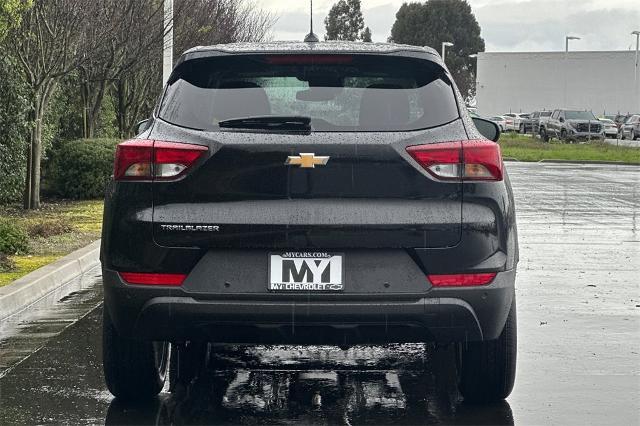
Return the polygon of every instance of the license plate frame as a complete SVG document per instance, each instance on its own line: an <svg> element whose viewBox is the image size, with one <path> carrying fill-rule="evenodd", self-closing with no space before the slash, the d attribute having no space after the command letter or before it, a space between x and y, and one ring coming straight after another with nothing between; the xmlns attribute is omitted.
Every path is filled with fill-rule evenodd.
<svg viewBox="0 0 640 426"><path fill-rule="evenodd" d="M288 251L286 252L268 252L268 266L267 289L271 292L281 292L338 293L345 290L345 253L318 251L309 252L299 251Z"/></svg>

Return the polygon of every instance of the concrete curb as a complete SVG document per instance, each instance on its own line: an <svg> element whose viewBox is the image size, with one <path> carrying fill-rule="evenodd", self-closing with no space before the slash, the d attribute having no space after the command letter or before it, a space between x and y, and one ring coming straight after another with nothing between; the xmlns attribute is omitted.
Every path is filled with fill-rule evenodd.
<svg viewBox="0 0 640 426"><path fill-rule="evenodd" d="M35 302L41 299L67 283L93 268L99 264L100 239L76 251L21 278L6 286L0 288L0 321L25 309Z"/></svg>

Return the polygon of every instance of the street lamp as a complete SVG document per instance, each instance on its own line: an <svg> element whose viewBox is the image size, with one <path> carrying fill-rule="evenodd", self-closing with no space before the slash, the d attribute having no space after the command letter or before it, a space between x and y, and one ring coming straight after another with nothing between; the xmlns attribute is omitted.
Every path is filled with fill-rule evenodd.
<svg viewBox="0 0 640 426"><path fill-rule="evenodd" d="M164 0L164 25L163 29L164 33L163 44L163 68L162 77L163 87L167 83L173 67L173 0Z"/></svg>
<svg viewBox="0 0 640 426"><path fill-rule="evenodd" d="M569 49L569 41L572 40L581 40L581 38L580 37L572 36L566 36L565 39L565 53L568 53Z"/></svg>
<svg viewBox="0 0 640 426"><path fill-rule="evenodd" d="M568 62L569 40L580 40L580 37L572 36L565 36L565 45L564 68L564 83L563 94L564 92L563 99L563 108L567 108L567 84L568 66Z"/></svg>
<svg viewBox="0 0 640 426"><path fill-rule="evenodd" d="M630 34L636 36L635 62L634 77L634 85L636 97L636 107L639 112L640 110L640 92L638 88L638 70L639 64L638 62L639 58L640 36L640 31L635 30Z"/></svg>
<svg viewBox="0 0 640 426"><path fill-rule="evenodd" d="M445 59L446 47L450 47L454 45L452 42L442 42L442 59L444 63L445 61Z"/></svg>

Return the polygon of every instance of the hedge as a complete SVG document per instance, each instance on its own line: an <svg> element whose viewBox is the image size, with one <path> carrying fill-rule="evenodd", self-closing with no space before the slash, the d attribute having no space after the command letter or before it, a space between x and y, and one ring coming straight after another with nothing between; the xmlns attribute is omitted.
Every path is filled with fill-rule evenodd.
<svg viewBox="0 0 640 426"><path fill-rule="evenodd" d="M15 202L21 199L25 181L26 153L29 137L29 126L26 119L28 115L29 106L27 100L25 85L20 81L15 70L15 64L12 64L7 56L0 54L0 204L5 204Z"/></svg>
<svg viewBox="0 0 640 426"><path fill-rule="evenodd" d="M72 141L63 142L53 147L50 160L48 163L45 178L48 189L62 198L75 199L92 199L104 197L105 187L113 171L113 163L116 145L121 141L117 139L81 139Z"/></svg>
<svg viewBox="0 0 640 426"><path fill-rule="evenodd" d="M10 255L15 254L24 253L28 251L28 236L24 229L6 219L0 219L0 254Z"/></svg>

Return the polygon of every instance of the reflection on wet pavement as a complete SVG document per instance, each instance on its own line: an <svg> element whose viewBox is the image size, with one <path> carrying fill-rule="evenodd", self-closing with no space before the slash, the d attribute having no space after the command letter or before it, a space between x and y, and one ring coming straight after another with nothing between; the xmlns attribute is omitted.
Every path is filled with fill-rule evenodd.
<svg viewBox="0 0 640 426"><path fill-rule="evenodd" d="M357 347L344 352L330 347L305 348L301 347L215 347L209 359L209 368L187 388L143 406L127 406L113 400L107 415L106 424L253 424L257 423L338 424L513 424L513 417L508 403L479 406L461 404L454 385L456 375L450 354L440 355L422 345L395 345L386 347ZM277 357L285 355L292 361L286 369L281 365L270 366L269 355ZM364 361L365 367L354 365L354 361ZM399 369L390 369L390 365L403 366Z"/></svg>
<svg viewBox="0 0 640 426"><path fill-rule="evenodd" d="M255 423L304 424L616 424L640 424L640 297L638 283L640 272L640 167L519 164L509 163L508 168L514 188L518 214L520 258L517 282L519 343L516 386L507 403L479 407L461 403L453 385L457 377L450 358L422 345L392 345L381 347L354 347L346 352L334 347L247 347L215 346L205 371L192 384L171 394L165 390L153 404L133 407L122 405L107 392L101 372L101 295L99 275L87 277L92 283L56 304L0 324L0 425L26 424L251 424Z"/></svg>

